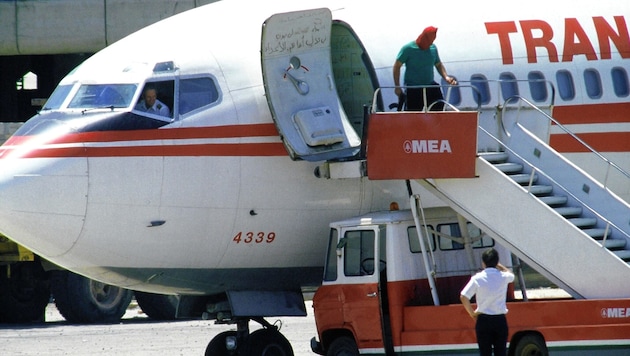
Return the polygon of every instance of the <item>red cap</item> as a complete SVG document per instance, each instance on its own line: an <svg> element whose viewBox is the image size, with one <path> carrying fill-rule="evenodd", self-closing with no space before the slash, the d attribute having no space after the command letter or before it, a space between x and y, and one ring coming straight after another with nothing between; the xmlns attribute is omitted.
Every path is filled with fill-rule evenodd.
<svg viewBox="0 0 630 356"><path fill-rule="evenodd" d="M434 41L436 37L437 31L438 29L432 26L426 27L416 40L416 44L422 49L425 50L429 48L430 46Z"/></svg>

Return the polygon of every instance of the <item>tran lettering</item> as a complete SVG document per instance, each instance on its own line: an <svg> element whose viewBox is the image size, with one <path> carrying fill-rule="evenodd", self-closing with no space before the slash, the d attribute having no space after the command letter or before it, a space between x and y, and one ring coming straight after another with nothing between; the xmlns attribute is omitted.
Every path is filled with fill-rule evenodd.
<svg viewBox="0 0 630 356"><path fill-rule="evenodd" d="M496 35L500 46L503 64L514 64L514 41L522 40L528 63L537 63L539 55L553 63L558 62L571 62L577 56L584 56L587 60L612 59L613 45L621 57L625 59L630 58L630 34L624 16L615 16L613 25L602 17L593 17L592 22L595 32L589 35L577 18L564 18L564 35L561 39L554 32L554 28L547 22L540 20L524 20L517 23L513 21L485 23L486 30L489 35ZM557 44L559 40L563 41L561 47Z"/></svg>

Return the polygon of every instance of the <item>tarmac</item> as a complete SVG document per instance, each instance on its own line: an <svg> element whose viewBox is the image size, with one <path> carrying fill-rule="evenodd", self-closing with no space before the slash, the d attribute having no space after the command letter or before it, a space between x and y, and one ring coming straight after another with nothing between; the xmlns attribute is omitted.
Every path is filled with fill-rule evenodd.
<svg viewBox="0 0 630 356"><path fill-rule="evenodd" d="M148 356L152 355L169 356L177 355L186 356L202 356L210 340L220 332L237 329L232 325L217 325L212 321L195 320L158 322L150 319L133 303L119 324L77 325L67 323L51 302L46 309L46 323L16 325L0 324L0 355L20 356L25 355L33 355L98 356L105 355L128 356ZM266 320L273 324L277 320L282 323L281 331L290 342L296 356L315 355L310 349L310 340L316 333L311 301L306 301L307 317L270 318ZM259 324L251 321L250 326L251 331L260 328Z"/></svg>
<svg viewBox="0 0 630 356"><path fill-rule="evenodd" d="M130 306L120 323L114 324L86 325L78 325L67 323L59 313L53 303L49 304L46 310L46 323L17 325L0 324L0 355L22 356L27 355L50 356L54 355L77 356L98 356L105 355L128 356L149 356L153 355L168 356L199 356L204 355L207 344L215 335L228 330L236 330L234 325L218 325L211 321L197 320L160 322L148 318L134 302ZM295 356L314 355L310 348L310 339L317 334L311 300L305 302L308 316L304 317L268 318L269 323L278 322L282 324L281 331L292 345ZM565 291L555 289L538 289L532 291L528 290L528 294L532 299L568 297ZM256 322L250 322L250 331L260 328ZM515 297L521 299L520 292L516 291Z"/></svg>

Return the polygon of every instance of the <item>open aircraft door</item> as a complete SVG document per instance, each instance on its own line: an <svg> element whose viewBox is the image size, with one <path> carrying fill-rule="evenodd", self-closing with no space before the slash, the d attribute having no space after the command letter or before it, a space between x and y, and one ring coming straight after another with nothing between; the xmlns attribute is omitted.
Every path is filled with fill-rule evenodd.
<svg viewBox="0 0 630 356"><path fill-rule="evenodd" d="M276 14L265 21L262 32L262 69L267 99L273 118L292 159L302 159L310 161L332 160L354 156L360 150L361 140L350 123L342 106L336 88L331 59L331 38L332 16L330 10L325 8L304 11Z"/></svg>

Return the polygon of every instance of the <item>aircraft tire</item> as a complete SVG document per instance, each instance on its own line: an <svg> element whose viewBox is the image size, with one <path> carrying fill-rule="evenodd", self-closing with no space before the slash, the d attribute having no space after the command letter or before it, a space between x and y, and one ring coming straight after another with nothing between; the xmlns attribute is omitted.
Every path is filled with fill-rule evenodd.
<svg viewBox="0 0 630 356"><path fill-rule="evenodd" d="M212 339L208 345L205 352L205 356L226 356L230 354L226 347L226 338L229 336L236 336L236 331L227 331L219 334Z"/></svg>
<svg viewBox="0 0 630 356"><path fill-rule="evenodd" d="M514 350L514 356L548 356L548 350L545 343L543 338L541 336L534 334L526 334L519 339Z"/></svg>
<svg viewBox="0 0 630 356"><path fill-rule="evenodd" d="M355 341L349 337L344 336L336 339L332 342L326 354L328 356L359 356L358 348Z"/></svg>
<svg viewBox="0 0 630 356"><path fill-rule="evenodd" d="M165 321L168 320L175 320L178 301L176 296L168 295L164 295L142 292L135 292L135 297L139 306L146 315L152 319Z"/></svg>
<svg viewBox="0 0 630 356"><path fill-rule="evenodd" d="M50 287L48 279L39 261L33 262L19 262L11 265L11 278L8 278L8 274L4 268L0 269L0 323L25 323L37 321L44 321L45 309L50 299Z"/></svg>
<svg viewBox="0 0 630 356"><path fill-rule="evenodd" d="M258 329L250 334L248 340L248 355L273 356L292 356L294 355L292 347L288 340L278 331L274 329Z"/></svg>
<svg viewBox="0 0 630 356"><path fill-rule="evenodd" d="M57 308L62 315L68 322L81 324L100 323L117 323L125 313L131 301L133 295L132 291L126 289L97 282L65 270L60 271L53 271L51 281L52 291Z"/></svg>

